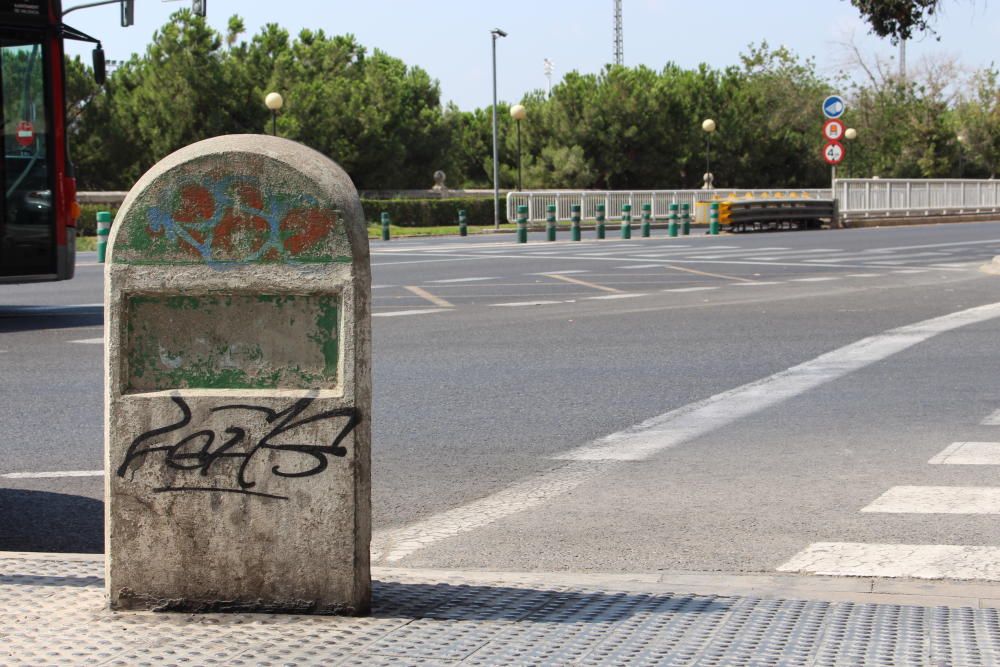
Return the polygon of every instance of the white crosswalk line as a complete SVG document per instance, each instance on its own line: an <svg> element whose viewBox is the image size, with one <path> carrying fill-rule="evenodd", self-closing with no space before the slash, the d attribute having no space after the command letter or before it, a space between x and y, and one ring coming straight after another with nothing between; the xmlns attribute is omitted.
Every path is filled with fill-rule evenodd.
<svg viewBox="0 0 1000 667"><path fill-rule="evenodd" d="M408 310L372 313L372 317L390 317L405 316L429 314L452 311L454 309L446 308L434 308L430 309Z"/></svg>
<svg viewBox="0 0 1000 667"><path fill-rule="evenodd" d="M645 294L639 293L630 293L626 294L615 294L599 296L589 297L584 297L585 300L610 300L634 298L639 297L646 296Z"/></svg>
<svg viewBox="0 0 1000 667"><path fill-rule="evenodd" d="M692 292L714 290L719 289L719 286L701 286L697 287L675 288L662 290L665 292L672 292L679 293Z"/></svg>
<svg viewBox="0 0 1000 667"><path fill-rule="evenodd" d="M729 286L759 286L776 285L783 284L779 281L756 281L752 282L745 282L733 283Z"/></svg>
<svg viewBox="0 0 1000 667"><path fill-rule="evenodd" d="M641 264L639 265L629 265L625 266L615 267L615 270L632 270L639 269L658 268L663 265L657 264Z"/></svg>
<svg viewBox="0 0 1000 667"><path fill-rule="evenodd" d="M895 486L860 511L868 513L918 514L1000 514L1000 487L911 486Z"/></svg>
<svg viewBox="0 0 1000 667"><path fill-rule="evenodd" d="M873 544L842 542L819 542L811 545L777 568L781 572L805 573L828 576L838 576L970 580L1000 580L1000 548L984 546L887 544Z"/></svg>
<svg viewBox="0 0 1000 667"><path fill-rule="evenodd" d="M80 470L78 471L63 471L41 472L24 472L0 474L0 478L13 479L28 479L51 478L78 477L100 477L104 475L104 470Z"/></svg>
<svg viewBox="0 0 1000 667"><path fill-rule="evenodd" d="M513 302L491 304L492 306L499 307L513 307L530 306L547 305L565 303L564 301L552 300L537 300L535 301Z"/></svg>
<svg viewBox="0 0 1000 667"><path fill-rule="evenodd" d="M814 277L806 278L792 279L791 282L821 282L838 280L840 278L832 275L827 277Z"/></svg>
<svg viewBox="0 0 1000 667"><path fill-rule="evenodd" d="M1000 442L955 442L940 453L931 458L928 462L929 464L950 465L1000 465Z"/></svg>
<svg viewBox="0 0 1000 667"><path fill-rule="evenodd" d="M103 337L98 337L96 338L80 339L68 341L71 343L78 344L103 344L104 340Z"/></svg>
<svg viewBox="0 0 1000 667"><path fill-rule="evenodd" d="M468 278L443 279L427 281L430 283L446 284L453 283L478 282L498 279L493 277L470 277Z"/></svg>

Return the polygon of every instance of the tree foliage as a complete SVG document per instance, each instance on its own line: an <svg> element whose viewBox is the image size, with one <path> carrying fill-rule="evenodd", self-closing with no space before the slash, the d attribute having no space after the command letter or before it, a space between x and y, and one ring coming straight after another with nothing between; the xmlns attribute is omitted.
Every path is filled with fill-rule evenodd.
<svg viewBox="0 0 1000 667"><path fill-rule="evenodd" d="M930 29L929 25L940 4L940 0L851 0L851 4L859 10L871 27L871 31L882 37L888 37L894 45L901 40L909 40L915 32L923 32Z"/></svg>

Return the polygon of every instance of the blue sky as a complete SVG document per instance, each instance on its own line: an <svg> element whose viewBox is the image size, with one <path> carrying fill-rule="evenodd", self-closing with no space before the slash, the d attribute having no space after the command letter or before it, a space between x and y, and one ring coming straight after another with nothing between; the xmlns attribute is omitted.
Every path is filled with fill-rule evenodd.
<svg viewBox="0 0 1000 667"><path fill-rule="evenodd" d="M491 104L490 28L500 27L510 34L498 42L498 93L501 100L516 101L527 91L546 88L542 62L546 57L555 62L554 84L567 71L595 72L612 59L613 0L512 0L485 2L478 0L305 0L208 0L208 21L223 33L230 15L241 14L251 35L267 22L277 22L294 34L303 28L322 29L331 34L353 33L367 48L378 48L426 70L440 82L443 100L456 102L464 110ZM669 60L690 68L703 61L717 68L737 63L748 43L766 41L773 46L784 45L804 56L813 56L821 72L831 75L843 67L847 53L842 43L852 40L868 55L893 56L897 51L885 42L867 34L867 28L847 0L716 0L702 3L677 0L623 0L624 52L626 65L644 64L658 70ZM955 57L970 69L987 66L996 60L1000 35L1000 5L979 0L944 0L943 12L934 25L941 40L927 37L908 45L907 62L915 67L924 58ZM144 51L153 34L174 10L190 6L190 1L136 0L136 26L120 28L118 5L80 10L69 15L66 22L103 40L109 59L126 59L131 53ZM70 47L72 53L89 54L87 47ZM80 3L64 0L64 9Z"/></svg>

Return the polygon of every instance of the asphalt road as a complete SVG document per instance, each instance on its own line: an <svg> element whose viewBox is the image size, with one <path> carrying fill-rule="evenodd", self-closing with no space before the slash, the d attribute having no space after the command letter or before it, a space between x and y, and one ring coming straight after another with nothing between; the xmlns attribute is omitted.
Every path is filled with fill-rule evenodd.
<svg viewBox="0 0 1000 667"><path fill-rule="evenodd" d="M566 453L624 432L622 451L643 434L643 422L763 379L886 331L1000 301L1000 280L977 269L1000 251L1000 222L953 225L666 239L661 229L650 239L544 243L538 235L522 247L506 236L373 242L374 348L373 473L376 554L380 562L414 566L533 570L773 572L816 543L968 545L1000 546L994 513L861 512L894 487L990 487L997 474L994 465L928 465L929 460L954 442L995 442L998 427L981 423L1000 408L1000 360L994 351L1000 320L991 317L923 337L893 354L872 358L768 404L769 385L716 400L716 409L746 408L737 421L707 419L670 447L661 432L641 460L568 461ZM103 483L98 476L13 478L10 474L100 470L102 463L101 332L102 272L86 253L71 283L0 287L0 476L0 550L100 551Z"/></svg>

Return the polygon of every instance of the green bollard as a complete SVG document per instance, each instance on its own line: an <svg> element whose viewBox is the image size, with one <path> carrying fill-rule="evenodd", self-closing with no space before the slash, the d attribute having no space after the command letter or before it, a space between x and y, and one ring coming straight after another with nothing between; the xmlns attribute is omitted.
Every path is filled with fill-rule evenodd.
<svg viewBox="0 0 1000 667"><path fill-rule="evenodd" d="M623 204L622 208L621 239L631 239L631 204Z"/></svg>
<svg viewBox="0 0 1000 667"><path fill-rule="evenodd" d="M547 241L556 241L557 236L556 221L556 204L551 204L547 206L546 230L547 234Z"/></svg>
<svg viewBox="0 0 1000 667"><path fill-rule="evenodd" d="M459 235L462 237L466 237L468 234L468 230L467 219L465 210L458 210L459 230Z"/></svg>
<svg viewBox="0 0 1000 667"><path fill-rule="evenodd" d="M106 258L107 245L110 232L111 222L112 221L110 212L101 211L96 214L97 228L97 254L99 263L104 263Z"/></svg>
<svg viewBox="0 0 1000 667"><path fill-rule="evenodd" d="M710 204L710 214L709 235L719 235L719 205L716 201Z"/></svg>
<svg viewBox="0 0 1000 667"><path fill-rule="evenodd" d="M571 241L581 241L581 205L575 204L571 206Z"/></svg>
<svg viewBox="0 0 1000 667"><path fill-rule="evenodd" d="M528 208L525 204L517 207L517 243L527 243Z"/></svg>
<svg viewBox="0 0 1000 667"><path fill-rule="evenodd" d="M596 208L596 231L597 239L601 240L605 239L606 230L605 223L605 204L598 204Z"/></svg>
<svg viewBox="0 0 1000 667"><path fill-rule="evenodd" d="M690 212L690 206L687 202L681 205L682 231L682 235L686 236L690 234L691 223Z"/></svg>
<svg viewBox="0 0 1000 667"><path fill-rule="evenodd" d="M384 241L390 241L390 214L387 212L381 212L381 239Z"/></svg>
<svg viewBox="0 0 1000 667"><path fill-rule="evenodd" d="M649 238L651 234L651 204L643 204L641 208L642 225L641 226L641 236L644 238Z"/></svg>
<svg viewBox="0 0 1000 667"><path fill-rule="evenodd" d="M669 206L669 214L668 235L671 237L678 237L678 203L671 203Z"/></svg>

